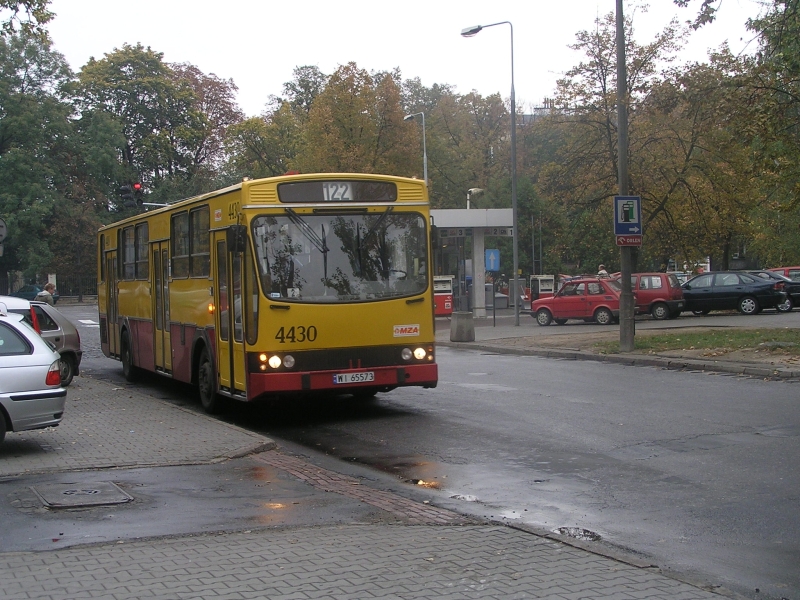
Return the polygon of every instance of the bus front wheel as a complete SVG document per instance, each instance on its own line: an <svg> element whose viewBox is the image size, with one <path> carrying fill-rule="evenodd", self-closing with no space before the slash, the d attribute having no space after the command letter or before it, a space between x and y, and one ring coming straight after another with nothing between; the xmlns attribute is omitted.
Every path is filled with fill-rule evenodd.
<svg viewBox="0 0 800 600"><path fill-rule="evenodd" d="M206 413L211 414L218 412L220 405L220 398L216 392L214 368L209 356L208 350L204 348L201 353L198 363L197 374L197 381L200 401Z"/></svg>

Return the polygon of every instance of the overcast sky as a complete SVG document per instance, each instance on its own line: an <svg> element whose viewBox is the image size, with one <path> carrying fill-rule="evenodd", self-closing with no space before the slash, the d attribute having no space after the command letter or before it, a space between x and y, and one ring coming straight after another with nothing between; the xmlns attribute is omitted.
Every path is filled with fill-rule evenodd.
<svg viewBox="0 0 800 600"><path fill-rule="evenodd" d="M509 20L514 26L515 92L519 106L530 106L553 94L556 80L583 58L567 48L579 30L592 29L596 16L614 11L615 0L407 0L399 3L376 0L306 0L302 2L263 0L140 0L121 2L104 0L53 0L50 7L57 16L48 26L56 50L63 54L76 72L93 56L98 59L127 43L144 45L163 53L166 62L189 62L224 79L233 79L239 89L238 102L248 116L260 115L270 95L280 95L296 66L315 65L329 75L340 65L352 62L369 71L399 68L404 79L419 77L423 85L449 84L462 94L475 90L485 96L497 92L509 97L511 77L510 29L506 24L486 29L470 39L459 36L462 28ZM705 61L707 50L727 41L735 53L756 49L744 25L747 18L758 16L757 0L723 0L717 22L694 34L681 59ZM690 8L680 9L670 0L652 0L649 12L634 11L634 25L637 41L646 42L675 15L683 22L694 17L699 0Z"/></svg>

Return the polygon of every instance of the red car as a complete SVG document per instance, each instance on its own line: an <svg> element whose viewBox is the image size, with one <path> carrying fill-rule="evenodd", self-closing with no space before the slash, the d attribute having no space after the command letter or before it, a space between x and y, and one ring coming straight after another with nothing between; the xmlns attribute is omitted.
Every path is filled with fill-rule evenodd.
<svg viewBox="0 0 800 600"><path fill-rule="evenodd" d="M531 308L531 313L540 326L550 325L554 321L558 324L563 324L569 319L582 319L588 322L594 321L600 324L607 325L619 321L619 303L621 288L618 281L605 278L581 278L568 281L553 297L541 298L533 302Z"/></svg>
<svg viewBox="0 0 800 600"><path fill-rule="evenodd" d="M651 314L654 319L659 320L676 318L685 307L683 290L677 277L670 273L654 272L652 273L636 273L631 275L631 287L635 297L635 309L637 314Z"/></svg>
<svg viewBox="0 0 800 600"><path fill-rule="evenodd" d="M786 267L772 268L767 270L776 272L794 281L800 281L800 266L795 266L791 267Z"/></svg>

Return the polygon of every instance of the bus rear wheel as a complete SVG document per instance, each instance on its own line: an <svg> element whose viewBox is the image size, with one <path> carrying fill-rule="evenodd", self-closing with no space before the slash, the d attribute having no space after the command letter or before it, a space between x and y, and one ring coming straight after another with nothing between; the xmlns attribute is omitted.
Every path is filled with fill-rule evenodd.
<svg viewBox="0 0 800 600"><path fill-rule="evenodd" d="M124 331L121 336L120 345L120 356L122 364L124 378L129 382L135 382L137 374L137 369L133 364L130 340L128 332Z"/></svg>
<svg viewBox="0 0 800 600"><path fill-rule="evenodd" d="M201 353L198 363L197 372L197 381L200 401L206 413L213 414L219 411L221 404L221 400L216 391L214 368L209 356L208 350L204 348Z"/></svg>

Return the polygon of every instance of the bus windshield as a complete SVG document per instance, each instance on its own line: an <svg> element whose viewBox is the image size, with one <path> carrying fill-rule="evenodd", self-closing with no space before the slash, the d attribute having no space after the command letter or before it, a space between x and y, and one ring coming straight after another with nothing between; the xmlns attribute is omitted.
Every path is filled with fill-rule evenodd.
<svg viewBox="0 0 800 600"><path fill-rule="evenodd" d="M427 242L425 220L419 213L398 213L389 208L382 213L355 213L344 210L340 213L301 214L289 208L283 215L259 216L252 221L252 228L259 275L263 291L268 298L311 303L342 303L379 300L420 294L427 289Z"/></svg>

